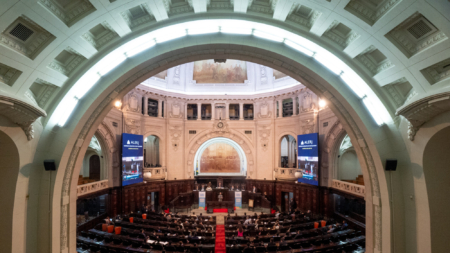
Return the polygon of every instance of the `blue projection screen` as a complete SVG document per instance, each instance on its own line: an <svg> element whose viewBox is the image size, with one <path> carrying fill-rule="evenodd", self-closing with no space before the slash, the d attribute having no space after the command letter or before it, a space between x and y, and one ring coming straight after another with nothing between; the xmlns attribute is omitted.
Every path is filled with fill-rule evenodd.
<svg viewBox="0 0 450 253"><path fill-rule="evenodd" d="M143 182L143 168L144 170L143 161L143 143L144 143L142 135L138 135L123 133L122 136L122 186Z"/></svg>
<svg viewBox="0 0 450 253"><path fill-rule="evenodd" d="M298 168L303 171L303 177L298 179L298 182L305 183L318 186L319 182L318 183L319 175L319 166L318 135L319 134L315 133L310 134L298 135L297 141L298 145Z"/></svg>

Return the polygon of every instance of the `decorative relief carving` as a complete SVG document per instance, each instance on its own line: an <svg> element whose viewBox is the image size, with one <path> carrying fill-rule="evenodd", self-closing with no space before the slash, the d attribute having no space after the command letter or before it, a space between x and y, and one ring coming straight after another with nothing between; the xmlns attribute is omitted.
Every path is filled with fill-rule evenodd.
<svg viewBox="0 0 450 253"><path fill-rule="evenodd" d="M0 115L4 116L16 124L20 126L26 135L28 140L32 140L34 137L34 129L32 124L39 118L47 116L44 110L38 107L31 104L26 103L20 100L16 99L6 96L0 95Z"/></svg>
<svg viewBox="0 0 450 253"><path fill-rule="evenodd" d="M345 11L346 10L352 13L360 18L371 26L390 10L392 8L402 0L393 0L383 1L379 4L375 5L370 1L355 0L351 0L345 7Z"/></svg>
<svg viewBox="0 0 450 253"><path fill-rule="evenodd" d="M260 106L260 112L258 113L258 117L261 118L270 118L272 116L272 112L270 111L268 102L266 101L264 101Z"/></svg>
<svg viewBox="0 0 450 253"><path fill-rule="evenodd" d="M183 118L183 114L182 111L183 105L179 102L173 102L171 106L171 110L169 114L170 117L173 118Z"/></svg>
<svg viewBox="0 0 450 253"><path fill-rule="evenodd" d="M269 143L269 139L271 130L269 126L261 126L260 130L258 130L258 131L260 135L260 140L261 146L263 150L263 151L267 151Z"/></svg>
<svg viewBox="0 0 450 253"><path fill-rule="evenodd" d="M408 138L413 141L417 131L419 130L421 126L436 116L446 111L450 111L450 92L445 92L441 93L428 96L408 104L398 109L396 113L397 116L400 115L404 117L409 121L408 130Z"/></svg>
<svg viewBox="0 0 450 253"><path fill-rule="evenodd" d="M124 130L128 133L135 134L140 134L141 130L141 122L140 120L132 119L125 119L126 130Z"/></svg>
<svg viewBox="0 0 450 253"><path fill-rule="evenodd" d="M177 151L179 147L180 143L181 135L182 137L182 132L181 127L177 126L173 126L169 128L170 135L173 149L175 150L173 151Z"/></svg>
<svg viewBox="0 0 450 253"><path fill-rule="evenodd" d="M6 65L0 63L0 82L1 82L7 85L12 86L17 79L22 73L22 72L16 69Z"/></svg>
<svg viewBox="0 0 450 253"><path fill-rule="evenodd" d="M140 104L141 104L138 94L134 93L132 93L128 95L127 102L127 111L138 112L140 112L140 108L141 108Z"/></svg>

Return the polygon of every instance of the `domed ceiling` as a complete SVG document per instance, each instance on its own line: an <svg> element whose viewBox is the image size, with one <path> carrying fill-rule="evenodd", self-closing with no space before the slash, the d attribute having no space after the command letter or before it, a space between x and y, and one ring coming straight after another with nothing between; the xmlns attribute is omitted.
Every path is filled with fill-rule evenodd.
<svg viewBox="0 0 450 253"><path fill-rule="evenodd" d="M147 86L175 92L191 94L249 94L272 91L291 87L299 84L299 82L281 72L265 66L250 62L238 60L229 59L224 62L216 62L212 59L208 60L198 61L180 65L161 72L142 83Z"/></svg>

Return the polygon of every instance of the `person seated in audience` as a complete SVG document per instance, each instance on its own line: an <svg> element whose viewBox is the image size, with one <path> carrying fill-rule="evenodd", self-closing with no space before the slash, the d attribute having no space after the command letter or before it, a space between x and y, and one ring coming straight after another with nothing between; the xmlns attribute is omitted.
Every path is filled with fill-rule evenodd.
<svg viewBox="0 0 450 253"><path fill-rule="evenodd" d="M184 247L183 241L179 241L179 242L178 246L183 247Z"/></svg>
<svg viewBox="0 0 450 253"><path fill-rule="evenodd" d="M289 234L291 232L292 226L293 225L289 225L289 227L286 232L286 234Z"/></svg>
<svg viewBox="0 0 450 253"><path fill-rule="evenodd" d="M230 222L234 221L233 217L232 217L229 215L228 214L227 221Z"/></svg>
<svg viewBox="0 0 450 253"><path fill-rule="evenodd" d="M272 229L277 230L280 228L279 222L277 221L276 221Z"/></svg>
<svg viewBox="0 0 450 253"><path fill-rule="evenodd" d="M270 238L270 241L267 246L276 246L275 241L274 243L274 238Z"/></svg>
<svg viewBox="0 0 450 253"><path fill-rule="evenodd" d="M107 225L111 225L111 223L112 223L110 218L108 215L105 220L105 222Z"/></svg>
<svg viewBox="0 0 450 253"><path fill-rule="evenodd" d="M253 248L250 243L249 241L243 249L243 252L248 252L252 250L253 250Z"/></svg>
<svg viewBox="0 0 450 253"><path fill-rule="evenodd" d="M243 228L241 221L238 221L237 228Z"/></svg>
<svg viewBox="0 0 450 253"><path fill-rule="evenodd" d="M251 220L250 217L247 216L245 222L244 220L244 225L246 225L251 224Z"/></svg>
<svg viewBox="0 0 450 253"><path fill-rule="evenodd" d="M259 231L258 235L261 236L264 230L263 227L259 227Z"/></svg>
<svg viewBox="0 0 450 253"><path fill-rule="evenodd" d="M285 241L285 237L283 236L280 241L279 246L288 246L287 242Z"/></svg>
<svg viewBox="0 0 450 253"><path fill-rule="evenodd" d="M143 235L144 239L145 242L149 240L149 236L145 233L144 229L141 229L141 234Z"/></svg>
<svg viewBox="0 0 450 253"><path fill-rule="evenodd" d="M341 230L346 230L348 228L348 224L344 219L341 226Z"/></svg>
<svg viewBox="0 0 450 253"><path fill-rule="evenodd" d="M156 231L157 233L161 233L161 231L162 231L160 227L158 227Z"/></svg>
<svg viewBox="0 0 450 253"><path fill-rule="evenodd" d="M231 185L230 191L235 191L234 185Z"/></svg>
<svg viewBox="0 0 450 253"><path fill-rule="evenodd" d="M191 247L190 252L200 252L200 250L197 244L198 243L194 243L193 247Z"/></svg>
<svg viewBox="0 0 450 253"><path fill-rule="evenodd" d="M196 216L194 211L191 216L191 217L196 218L197 218L197 214Z"/></svg>
<svg viewBox="0 0 450 253"><path fill-rule="evenodd" d="M327 233L332 233L336 230L335 229L331 224L329 227L328 225L328 229Z"/></svg>
<svg viewBox="0 0 450 253"><path fill-rule="evenodd" d="M204 229L204 226L201 220L200 220L198 225L196 226L202 229Z"/></svg>
<svg viewBox="0 0 450 253"><path fill-rule="evenodd" d="M305 219L309 220L313 217L311 217L312 215L310 210L308 210L306 214L304 216Z"/></svg>
<svg viewBox="0 0 450 253"><path fill-rule="evenodd" d="M276 211L276 212L275 216L278 220L281 214L279 211Z"/></svg>
<svg viewBox="0 0 450 253"><path fill-rule="evenodd" d="M168 222L172 221L172 217L169 213L169 215L167 215L166 219Z"/></svg>
<svg viewBox="0 0 450 253"><path fill-rule="evenodd" d="M243 227L237 229L238 238L239 237L243 237L244 236L244 232L242 228Z"/></svg>
<svg viewBox="0 0 450 253"><path fill-rule="evenodd" d="M302 237L302 235L301 230L297 230L297 232L293 239L295 240L303 238Z"/></svg>

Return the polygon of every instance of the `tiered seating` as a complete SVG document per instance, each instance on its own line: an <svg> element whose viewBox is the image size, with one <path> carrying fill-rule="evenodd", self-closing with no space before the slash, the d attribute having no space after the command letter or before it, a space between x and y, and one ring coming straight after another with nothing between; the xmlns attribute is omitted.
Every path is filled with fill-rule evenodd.
<svg viewBox="0 0 450 253"><path fill-rule="evenodd" d="M146 213L146 220L138 217L143 215L132 214L122 220L117 220L115 223L116 228L120 226L120 233L116 234L104 231L104 224L99 224L94 228L86 232L81 232L77 238L78 243L77 247L79 252L99 252L103 253L110 252L114 253L137 252L202 252L209 253L214 251L215 239L215 217L207 217L209 216L195 218L186 216L175 216L169 221L162 215L151 213Z"/></svg>
<svg viewBox="0 0 450 253"><path fill-rule="evenodd" d="M246 216L229 216L225 223L226 245L228 252L243 252L247 253L260 252L292 251L295 252L312 252L316 253L323 252L331 253L354 252L364 252L363 248L365 244L365 237L361 235L361 231L356 231L336 225L334 221L326 221L317 216L311 219L302 217L292 220L290 216L279 215L279 219L273 215L264 214L259 216L255 219L256 223L250 224L244 224ZM244 237L238 237L237 227L243 228ZM334 225L331 232L326 224L330 225Z"/></svg>

